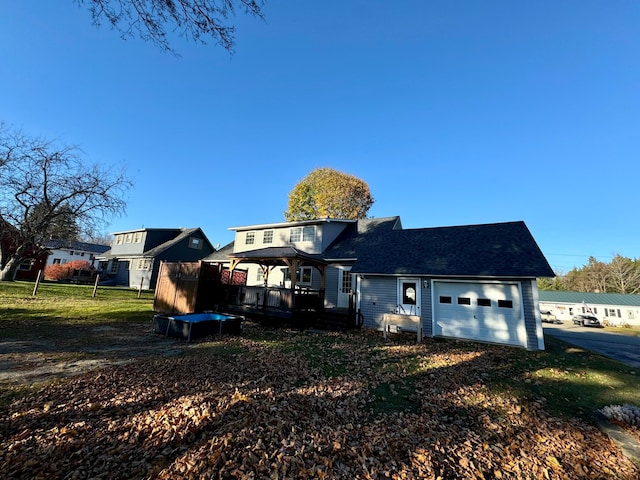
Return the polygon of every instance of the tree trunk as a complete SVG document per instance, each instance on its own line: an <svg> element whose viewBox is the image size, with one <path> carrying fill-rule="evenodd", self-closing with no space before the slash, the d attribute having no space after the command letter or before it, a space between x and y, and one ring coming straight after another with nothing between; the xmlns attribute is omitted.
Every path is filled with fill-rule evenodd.
<svg viewBox="0 0 640 480"><path fill-rule="evenodd" d="M1 270L0 268L0 281L14 281L17 273L18 267L20 263L16 257L10 257L7 262Z"/></svg>

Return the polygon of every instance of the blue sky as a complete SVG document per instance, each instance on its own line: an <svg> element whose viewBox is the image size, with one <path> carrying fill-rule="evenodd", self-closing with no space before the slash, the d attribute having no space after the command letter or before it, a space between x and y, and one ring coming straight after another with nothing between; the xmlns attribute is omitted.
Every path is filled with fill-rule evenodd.
<svg viewBox="0 0 640 480"><path fill-rule="evenodd" d="M127 214L108 225L107 232L144 227L202 227L213 244L225 244L234 238L228 227L282 221L290 189L315 167L330 167L358 176L368 183L375 199L370 216L400 215L405 229L524 220L554 269L563 272L586 263L590 255L607 262L616 253L633 258L640 258L640 163L640 3L631 1L434 1L330 0L319 2L272 0L264 6L265 22L239 14L232 20L237 27L235 55L215 45L202 46L177 38L172 45L182 56L176 58L139 39L124 40L107 26L93 27L88 10L68 1L25 0L0 3L0 119L35 136L54 137L81 147L88 161L125 166L136 187L129 193Z"/></svg>

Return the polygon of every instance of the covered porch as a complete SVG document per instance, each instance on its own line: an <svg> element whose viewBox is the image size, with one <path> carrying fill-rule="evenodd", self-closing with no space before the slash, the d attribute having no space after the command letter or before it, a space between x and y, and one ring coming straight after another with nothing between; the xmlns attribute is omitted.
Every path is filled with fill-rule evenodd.
<svg viewBox="0 0 640 480"><path fill-rule="evenodd" d="M318 255L308 254L291 247L269 247L250 251L235 253L229 256L229 270L231 279L234 270L243 264L257 264L262 271L264 284L259 286L233 285L222 285L226 292L227 304L226 309L231 312L249 315L288 319L298 322L313 322L324 310L326 279L326 262ZM304 266L314 267L320 273L320 288L313 288L298 285L297 273ZM275 286L269 285L269 276L276 267L288 267L290 274L290 284L286 286Z"/></svg>

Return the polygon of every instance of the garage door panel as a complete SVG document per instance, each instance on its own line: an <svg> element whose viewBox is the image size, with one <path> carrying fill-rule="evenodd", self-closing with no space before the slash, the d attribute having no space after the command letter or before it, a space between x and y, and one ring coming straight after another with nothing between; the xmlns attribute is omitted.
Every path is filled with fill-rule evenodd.
<svg viewBox="0 0 640 480"><path fill-rule="evenodd" d="M526 334L521 309L520 292L518 284L458 282L434 282L434 335L453 337L526 346Z"/></svg>

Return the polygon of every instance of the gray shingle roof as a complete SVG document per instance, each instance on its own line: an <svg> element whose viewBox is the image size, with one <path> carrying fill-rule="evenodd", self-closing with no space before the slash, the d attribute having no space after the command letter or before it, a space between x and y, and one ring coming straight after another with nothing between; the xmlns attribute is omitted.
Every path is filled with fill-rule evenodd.
<svg viewBox="0 0 640 480"><path fill-rule="evenodd" d="M388 232L395 229L402 229L399 216L371 219L361 219L355 224L348 226L324 252L323 257L329 260L350 259L354 259L361 255L362 251L367 249L374 245L379 244L381 238L385 238Z"/></svg>
<svg viewBox="0 0 640 480"><path fill-rule="evenodd" d="M212 253L203 259L203 261L210 262L229 262L229 255L233 254L234 245L234 241L231 242L217 250Z"/></svg>
<svg viewBox="0 0 640 480"><path fill-rule="evenodd" d="M351 241L358 259L352 268L352 273L369 274L451 276L518 277L553 277L554 273L525 224L520 221L515 222L462 226L398 230L391 229L376 231L376 236L365 235L358 244L358 236Z"/></svg>
<svg viewBox="0 0 640 480"><path fill-rule="evenodd" d="M62 240L47 240L44 244L47 249L65 249L77 251L81 251L99 254L103 253L109 250L111 246L77 241Z"/></svg>

